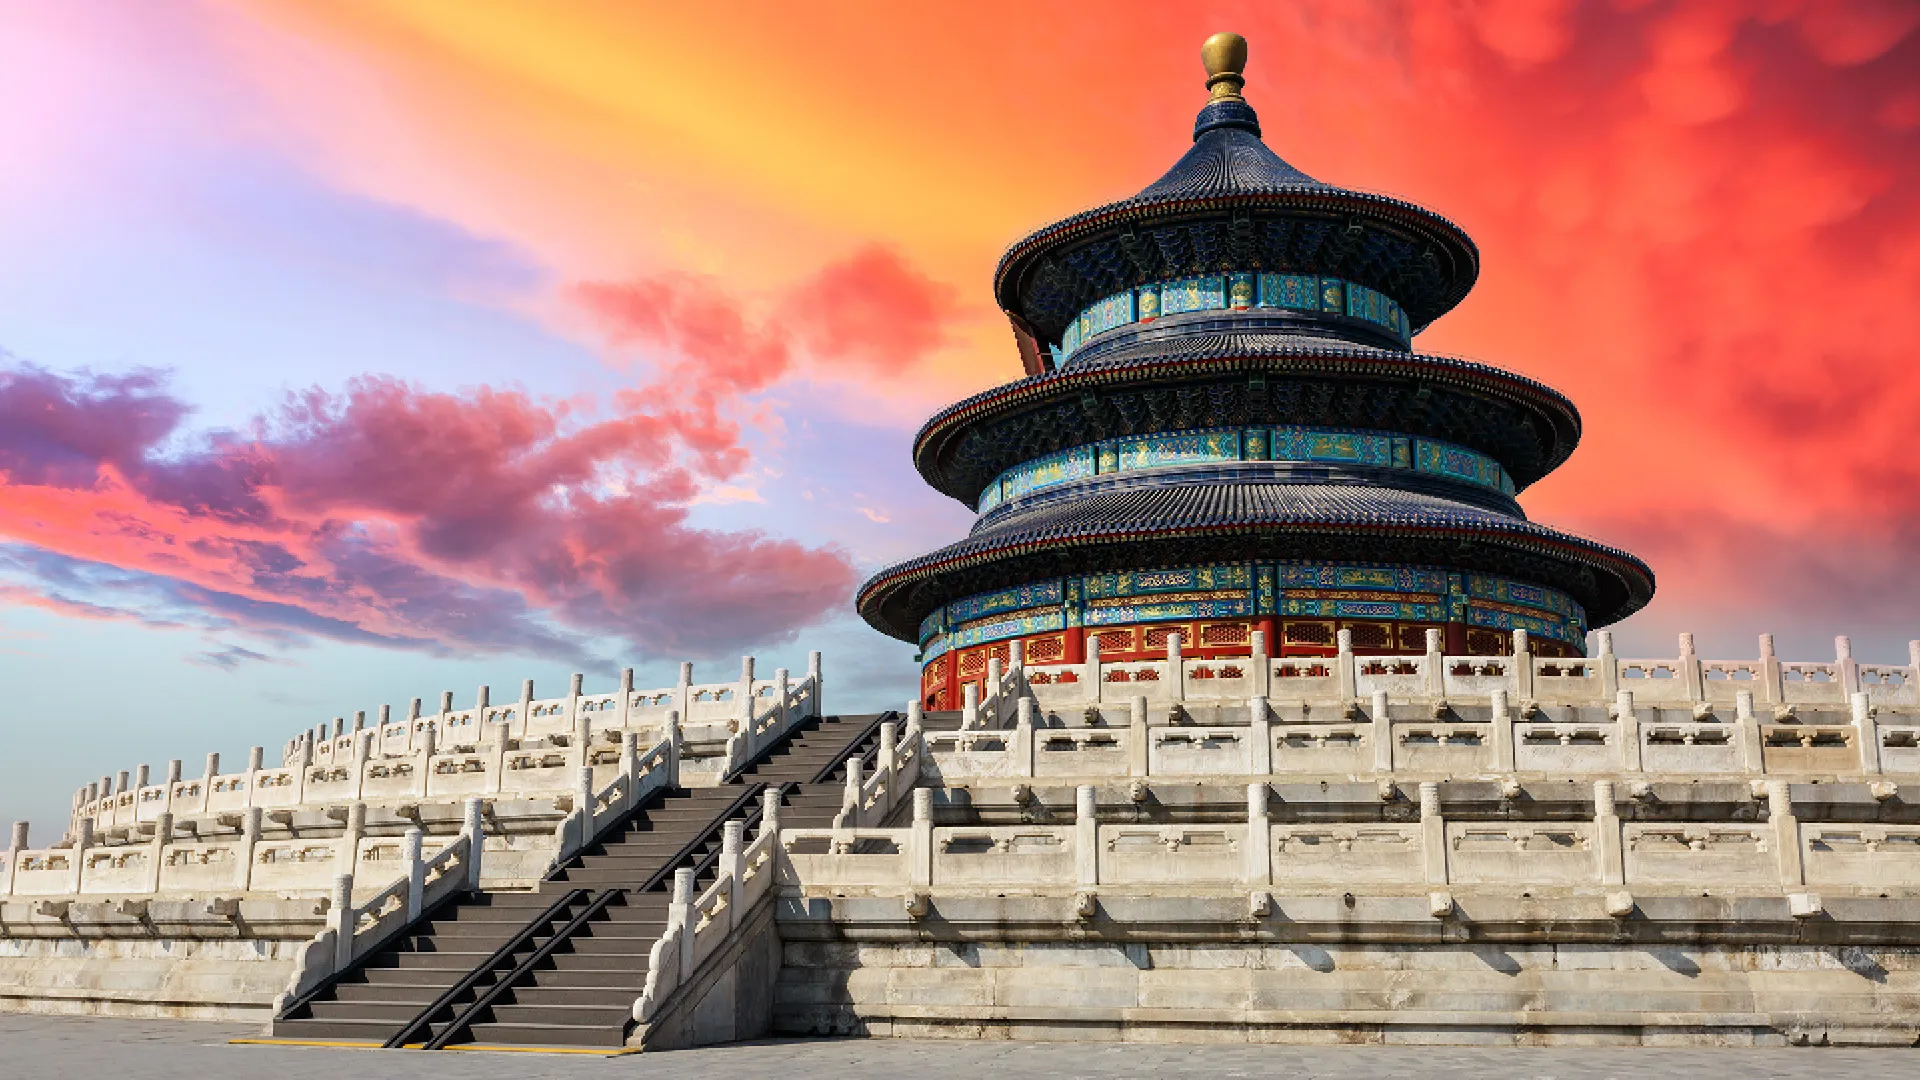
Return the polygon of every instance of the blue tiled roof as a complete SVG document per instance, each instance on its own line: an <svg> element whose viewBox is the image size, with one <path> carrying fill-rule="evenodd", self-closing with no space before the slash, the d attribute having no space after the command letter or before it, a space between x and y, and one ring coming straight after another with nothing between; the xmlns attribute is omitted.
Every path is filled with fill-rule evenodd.
<svg viewBox="0 0 1920 1080"><path fill-rule="evenodd" d="M1407 430L1464 444L1498 458L1522 488L1561 465L1577 446L1581 428L1579 413L1567 397L1537 381L1488 365L1462 359L1389 350L1329 338L1275 334L1210 332L1136 341L1088 355L1071 366L992 388L942 409L925 423L912 442L916 468L932 486L971 505L986 481L1020 459L958 469L949 456L970 428L1081 397L1102 388L1187 378L1199 383L1239 369L1325 379L1353 379L1358 393L1366 383L1448 388L1506 403L1506 423L1489 425L1486 439L1464 431ZM1035 446L1031 455L1127 431L1094 431L1092 419L1079 417L1087 432L1057 432L1057 445ZM1239 418L1221 417L1208 422L1218 424L1241 423ZM1346 422L1330 416L1314 422Z"/></svg>
<svg viewBox="0 0 1920 1080"><path fill-rule="evenodd" d="M1113 230L1151 230L1163 223L1194 216L1223 217L1238 208L1263 214L1297 213L1345 218L1372 237L1360 242L1373 252L1366 261L1393 268L1388 280L1362 280L1394 297L1420 328L1453 307L1467 294L1478 275L1478 250L1462 228L1433 211L1393 197L1322 183L1285 162L1261 141L1252 109L1240 102L1234 107L1241 115L1210 123L1208 114L1220 111L1218 103L1201 110L1193 145L1163 177L1131 197L1074 214L1038 230L1010 246L995 269L994 290L1002 307L1034 321L1045 337L1058 332L1050 323L1113 288L1114 281L1089 281L1069 298L1044 301L1045 311L1025 311L1027 275L1044 260L1068 250L1091 246L1103 249L1091 262L1123 267L1137 260L1133 254L1109 257L1104 248L1126 245ZM1350 267L1308 265L1296 269L1354 277ZM1082 257L1073 261L1083 269L1091 263Z"/></svg>
<svg viewBox="0 0 1920 1080"><path fill-rule="evenodd" d="M861 588L859 607L874 625L897 636L914 631L919 616L890 618L880 614L889 594L963 567L1011 557L1047 547L1099 546L1113 549L1112 558L1124 563L1126 545L1190 534L1228 533L1246 536L1325 533L1362 538L1390 533L1430 541L1430 553L1420 561L1438 565L1459 565L1461 542L1524 551L1533 557L1591 573L1569 572L1566 581L1550 582L1573 592L1599 625L1615 621L1645 605L1653 591L1653 572L1630 553L1486 509L1420 493L1357 485L1237 483L1144 488L1100 493L1042 506L1005 518L959 542L878 573Z"/></svg>

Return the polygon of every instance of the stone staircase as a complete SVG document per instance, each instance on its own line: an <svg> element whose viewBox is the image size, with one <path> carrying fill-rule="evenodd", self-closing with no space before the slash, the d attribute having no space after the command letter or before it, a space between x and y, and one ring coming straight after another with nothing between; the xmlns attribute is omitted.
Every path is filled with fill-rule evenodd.
<svg viewBox="0 0 1920 1080"><path fill-rule="evenodd" d="M275 1039L438 1049L452 1045L621 1047L632 1025L630 1011L647 980L650 950L666 928L672 878L677 869L693 867L698 888L712 882L726 822L738 819L750 830L759 819L762 792L771 787L783 791L782 824L803 827L830 826L842 803L847 760L874 751L882 716L809 718L718 788L672 790L654 798L559 868L535 890L467 893L426 914L416 926L336 980L288 1008L271 1026Z"/></svg>

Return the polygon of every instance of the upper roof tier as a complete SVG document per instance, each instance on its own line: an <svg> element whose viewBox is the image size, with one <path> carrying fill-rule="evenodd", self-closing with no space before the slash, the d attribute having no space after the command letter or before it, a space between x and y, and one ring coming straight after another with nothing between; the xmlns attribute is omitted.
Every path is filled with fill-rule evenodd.
<svg viewBox="0 0 1920 1080"><path fill-rule="evenodd" d="M1203 49L1213 97L1196 117L1193 146L1162 178L1132 197L1074 215L1016 241L1002 258L995 272L995 298L1022 333L1030 334L1042 348L1058 345L1087 308L1140 286L1201 275L1240 272L1321 275L1382 293L1402 310L1410 336L1462 301L1478 276L1478 251L1469 237L1456 224L1422 207L1383 195L1342 188L1315 180L1281 159L1261 141L1257 114L1239 95L1246 43L1236 35L1214 35Z"/></svg>

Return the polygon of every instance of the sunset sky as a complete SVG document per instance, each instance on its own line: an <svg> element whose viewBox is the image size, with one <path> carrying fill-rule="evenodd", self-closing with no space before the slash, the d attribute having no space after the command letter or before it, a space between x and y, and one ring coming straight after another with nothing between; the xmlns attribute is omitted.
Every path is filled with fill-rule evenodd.
<svg viewBox="0 0 1920 1080"><path fill-rule="evenodd" d="M630 663L646 685L669 683L681 658L727 673L750 651L768 668L826 652L829 709L888 708L912 692L911 648L875 635L851 614L851 590L873 569L960 537L972 515L920 482L907 457L911 434L937 406L1020 374L1012 337L987 288L1004 245L1040 224L1145 187L1181 154L1204 92L1197 46L1211 31L1237 29L1252 42L1246 93L1275 152L1317 179L1418 201L1461 223L1482 249L1479 287L1415 344L1543 379L1579 404L1586 434L1571 463L1522 498L1534 518L1635 551L1658 573L1655 603L1615 630L1623 652L1666 656L1683 629L1711 656L1749 657L1762 630L1797 658L1824 659L1847 633L1864 659L1903 660L1920 613L1920 8L1901 2L1292 2L1281 4L494 3L324 0L251 4L0 0L0 664L0 819L30 816L43 843L87 777L219 749L232 760L330 716L531 677L551 689L577 669L603 689Z"/></svg>

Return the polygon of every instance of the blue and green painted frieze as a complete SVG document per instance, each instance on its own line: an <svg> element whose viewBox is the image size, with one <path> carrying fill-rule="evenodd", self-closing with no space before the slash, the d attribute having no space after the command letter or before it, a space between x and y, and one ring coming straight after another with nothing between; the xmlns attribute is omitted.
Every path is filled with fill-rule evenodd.
<svg viewBox="0 0 1920 1080"><path fill-rule="evenodd" d="M1260 617L1387 620L1418 623L1451 623L1508 631L1525 628L1533 635L1583 647L1588 623L1584 609L1564 592L1485 574L1413 566L1282 561L1220 564L1098 574L1050 580L968 597L938 609L920 624L921 658L928 661L951 650L1079 626L1092 627L1158 622Z"/></svg>
<svg viewBox="0 0 1920 1080"><path fill-rule="evenodd" d="M981 514L1040 489L1093 476L1173 466L1248 461L1267 461L1355 465L1404 470L1441 477L1510 495L1516 487L1497 461L1474 450L1436 440L1372 431L1294 426L1207 429L1120 437L1053 453L1006 470L984 489L977 507Z"/></svg>
<svg viewBox="0 0 1920 1080"><path fill-rule="evenodd" d="M1083 310L1066 328L1054 355L1056 365L1063 363L1088 341L1112 330L1186 312L1276 310L1331 313L1363 320L1391 333L1405 346L1410 345L1411 328L1408 318L1397 303L1379 291L1334 277L1274 273L1232 272L1157 282L1108 296Z"/></svg>

